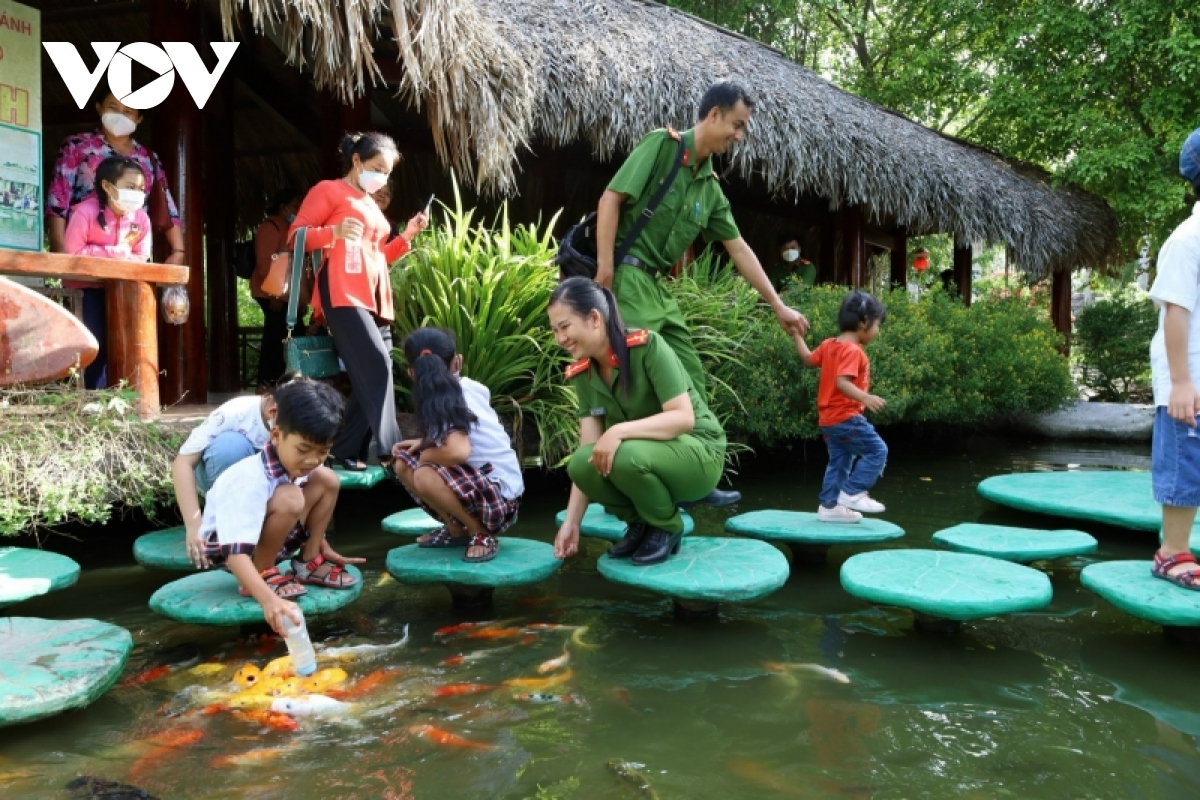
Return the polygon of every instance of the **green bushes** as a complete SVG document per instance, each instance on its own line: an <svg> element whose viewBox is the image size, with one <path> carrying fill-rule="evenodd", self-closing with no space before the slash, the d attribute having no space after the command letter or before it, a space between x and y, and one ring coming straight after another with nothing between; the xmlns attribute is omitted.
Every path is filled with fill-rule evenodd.
<svg viewBox="0 0 1200 800"><path fill-rule="evenodd" d="M1149 344L1157 328L1158 314L1149 296L1135 286L1131 285L1118 290L1081 310L1076 319L1075 357L1080 370L1080 382L1095 393L1096 399L1107 401L1147 401L1150 396Z"/></svg>

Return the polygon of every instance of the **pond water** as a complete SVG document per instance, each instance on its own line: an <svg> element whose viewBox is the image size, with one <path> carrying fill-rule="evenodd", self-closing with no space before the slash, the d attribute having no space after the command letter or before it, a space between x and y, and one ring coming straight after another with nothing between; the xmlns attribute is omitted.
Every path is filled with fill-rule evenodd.
<svg viewBox="0 0 1200 800"><path fill-rule="evenodd" d="M218 688L246 660L262 665L285 652L281 642L247 642L248 631L177 625L153 615L145 604L152 591L172 576L129 565L127 538L111 552L88 559L77 587L12 608L12 614L58 618L90 615L128 628L137 644L125 678L191 655L232 665L222 676L198 677L183 669L143 684L119 685L88 709L30 725L0 729L0 797L63 798L67 782L83 774L132 783L161 798L637 798L1159 798L1200 798L1200 703L1195 699L1196 650L1164 640L1156 627L1118 612L1079 586L1081 558L1049 565L1056 598L1048 611L970 623L953 639L915 633L908 611L865 605L841 591L837 569L856 549L835 548L825 566L795 568L785 588L758 603L727 607L716 621L676 621L668 601L603 580L594 565L607 543L587 539L585 553L541 585L497 593L493 618L517 629L540 623L588 627L574 643L571 630L544 629L491 639L435 636L435 630L461 622L442 587L406 587L384 577L383 558L388 548L407 542L378 531L379 518L411 503L386 488L343 495L335 541L342 553L368 556L364 596L343 613L311 621L313 637L347 644L395 642L409 625L410 643L375 660L341 663L353 679L398 667L344 719L301 723L297 732L270 731L226 713L162 716L161 708L192 683ZM1000 510L975 495L975 483L995 473L1072 467L1148 468L1148 448L1028 444L978 437L941 448L916 438L894 443L892 464L874 493L909 535L894 547L927 546L934 531L966 520L1058 528L1071 525ZM745 496L740 511L772 507L814 511L825 456L818 444L793 456L750 463L735 483ZM538 705L519 699L513 687L438 698L438 687L541 676L537 666L562 654L567 646L570 678L542 692L570 695L575 702ZM545 480L528 495L514 534L549 541L566 492L563 484ZM1100 559L1150 557L1154 535L1082 525L1101 539ZM772 673L768 662L813 663L844 672L849 684L808 672ZM698 510L698 535L719 535L726 511ZM440 730L487 748L437 743ZM607 766L613 759L631 763L616 773ZM460 654L478 655L459 664L443 663Z"/></svg>

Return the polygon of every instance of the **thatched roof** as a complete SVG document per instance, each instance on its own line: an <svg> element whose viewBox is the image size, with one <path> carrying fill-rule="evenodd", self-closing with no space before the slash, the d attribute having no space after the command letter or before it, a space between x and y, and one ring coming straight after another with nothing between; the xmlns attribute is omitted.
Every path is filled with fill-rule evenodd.
<svg viewBox="0 0 1200 800"><path fill-rule="evenodd" d="M427 114L440 156L483 190L511 193L516 187L517 156L535 139L559 145L587 141L601 159L627 153L645 132L664 125L691 126L702 90L717 80L732 79L746 86L759 99L748 137L732 156L734 170L746 179L757 178L776 196L813 195L830 199L831 205L861 204L873 221L903 225L914 234L948 232L958 240L1004 243L1021 266L1034 274L1106 263L1115 247L1116 217L1101 199L1078 190L1052 188L1049 175L944 136L842 90L774 50L649 0L221 0L229 38L233 7L247 5L257 27L282 22L293 63L311 62L316 83L352 98L380 74L370 47L373 28L390 26L403 68L401 96Z"/></svg>

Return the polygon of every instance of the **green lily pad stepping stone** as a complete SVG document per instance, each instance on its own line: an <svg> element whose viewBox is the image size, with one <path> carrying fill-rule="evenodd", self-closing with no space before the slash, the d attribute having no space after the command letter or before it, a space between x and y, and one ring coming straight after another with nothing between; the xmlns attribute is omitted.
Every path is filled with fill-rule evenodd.
<svg viewBox="0 0 1200 800"><path fill-rule="evenodd" d="M73 585L78 579L81 567L72 559L62 555L38 549L28 548L6 547L0 549L0 608L14 603Z"/></svg>
<svg viewBox="0 0 1200 800"><path fill-rule="evenodd" d="M628 526L618 518L605 512L604 507L600 504L593 503L588 505L580 526L581 534L614 542L624 537ZM686 512L680 511L684 526L683 532L686 537L694 532L695 524L693 518ZM556 514L556 522L559 527L566 521L566 509Z"/></svg>
<svg viewBox="0 0 1200 800"><path fill-rule="evenodd" d="M1162 523L1161 508L1153 499L1150 472L1073 470L1069 471L1035 472L995 476L982 481L976 488L980 495L998 504L1020 510L1091 521L1140 530L1157 531Z"/></svg>
<svg viewBox="0 0 1200 800"><path fill-rule="evenodd" d="M1200 592L1179 587L1151 575L1151 559L1112 561L1088 565L1080 573L1081 583L1116 607L1136 617L1156 623L1170 629L1200 627Z"/></svg>
<svg viewBox="0 0 1200 800"><path fill-rule="evenodd" d="M681 543L680 551L665 562L650 566L636 566L628 559L614 559L606 555L596 561L600 573L609 580L649 590L673 598L678 613L707 614L715 613L720 602L738 602L754 600L770 594L783 586L789 576L789 566L786 558L774 547L764 542L747 539L708 536L686 538Z"/></svg>
<svg viewBox="0 0 1200 800"><path fill-rule="evenodd" d="M970 553L1021 563L1094 553L1098 547L1097 539L1086 533L1075 530L1044 530L971 523L964 523L935 533L931 539L937 546L957 552Z"/></svg>
<svg viewBox="0 0 1200 800"><path fill-rule="evenodd" d="M239 595L237 579L230 573L220 570L211 570L187 576L162 586L149 599L150 608L157 613L182 623L222 626L231 626L264 622L262 608L254 598ZM363 585L362 575L356 567L348 565L347 569L358 581L350 589L333 589L306 585L307 594L295 599L307 618L341 609L361 596Z"/></svg>
<svg viewBox="0 0 1200 800"><path fill-rule="evenodd" d="M546 543L515 537L501 536L498 555L491 562L471 563L462 561L466 548L422 548L415 544L395 548L388 553L386 563L387 571L400 582L410 584L441 583L447 585L457 608L481 608L489 606L494 588L535 583L546 579L561 567L562 562L554 556L553 546Z"/></svg>
<svg viewBox="0 0 1200 800"><path fill-rule="evenodd" d="M144 567L175 571L191 571L195 568L188 558L185 543L186 530L184 525L146 534L135 540L133 551L135 560Z"/></svg>
<svg viewBox="0 0 1200 800"><path fill-rule="evenodd" d="M384 519L381 524L384 531L393 534L417 536L432 532L442 527L441 522L432 517L421 508L414 508L392 514Z"/></svg>
<svg viewBox="0 0 1200 800"><path fill-rule="evenodd" d="M338 476L343 490L364 490L371 489L387 477L386 469L378 465L369 465L365 471L351 471L334 466L333 471Z"/></svg>
<svg viewBox="0 0 1200 800"><path fill-rule="evenodd" d="M0 617L0 726L29 722L51 716L67 710L85 707L103 695L119 678L133 647L133 637L125 629L92 619L82 619L61 621L24 617Z"/></svg>
<svg viewBox="0 0 1200 800"><path fill-rule="evenodd" d="M893 524L879 519L864 517L860 522L851 524L819 522L815 512L805 512L774 510L764 510L735 515L725 523L725 530L754 538L785 543L791 548L795 559L810 563L822 563L830 546L842 544L870 544L901 538L905 535L904 530Z"/></svg>
<svg viewBox="0 0 1200 800"><path fill-rule="evenodd" d="M1052 600L1052 588L1047 575L1031 568L984 556L924 549L867 552L855 555L843 563L840 574L842 586L849 594L869 602L911 609L918 614L918 628L952 631L963 621L1044 608Z"/></svg>

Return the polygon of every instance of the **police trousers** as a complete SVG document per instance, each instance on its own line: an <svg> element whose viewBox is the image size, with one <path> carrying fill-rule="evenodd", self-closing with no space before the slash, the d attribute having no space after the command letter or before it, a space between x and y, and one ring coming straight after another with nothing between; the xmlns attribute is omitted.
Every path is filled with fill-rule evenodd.
<svg viewBox="0 0 1200 800"><path fill-rule="evenodd" d="M679 359L701 398L707 398L705 372L678 303L670 294L661 281L630 265L616 266L613 282L614 293L623 322L628 329L650 329L662 337Z"/></svg>

